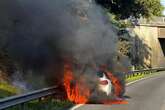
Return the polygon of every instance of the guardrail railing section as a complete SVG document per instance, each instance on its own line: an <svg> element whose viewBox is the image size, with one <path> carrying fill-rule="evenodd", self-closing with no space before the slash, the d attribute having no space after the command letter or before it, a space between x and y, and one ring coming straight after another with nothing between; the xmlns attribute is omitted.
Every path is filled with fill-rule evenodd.
<svg viewBox="0 0 165 110"><path fill-rule="evenodd" d="M125 74L125 78L127 78L125 79L139 76L150 74L161 71L164 71L165 69L165 68L152 68L154 69L149 69L139 70L131 71Z"/></svg>

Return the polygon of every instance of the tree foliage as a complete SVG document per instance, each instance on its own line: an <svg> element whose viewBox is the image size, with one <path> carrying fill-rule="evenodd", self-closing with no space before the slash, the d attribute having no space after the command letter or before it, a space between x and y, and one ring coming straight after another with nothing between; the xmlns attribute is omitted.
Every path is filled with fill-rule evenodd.
<svg viewBox="0 0 165 110"><path fill-rule="evenodd" d="M160 16L162 13L163 7L160 2L160 0L96 0L96 3L100 4L102 6L108 10L110 12L116 15L117 17L117 18L121 19L125 19L130 17L141 18L139 17L144 17L148 18L152 16Z"/></svg>

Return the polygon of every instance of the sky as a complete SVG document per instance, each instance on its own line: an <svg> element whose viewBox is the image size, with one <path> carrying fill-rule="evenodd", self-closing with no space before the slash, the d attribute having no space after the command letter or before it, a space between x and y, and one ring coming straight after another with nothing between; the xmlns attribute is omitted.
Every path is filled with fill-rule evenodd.
<svg viewBox="0 0 165 110"><path fill-rule="evenodd" d="M165 0L161 0L162 5L165 7ZM165 9L163 12L163 15L165 15Z"/></svg>

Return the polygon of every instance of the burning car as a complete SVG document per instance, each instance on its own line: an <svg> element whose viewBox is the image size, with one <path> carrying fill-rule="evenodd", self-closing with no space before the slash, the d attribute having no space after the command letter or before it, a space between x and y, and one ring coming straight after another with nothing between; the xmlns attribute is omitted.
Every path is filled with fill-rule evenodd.
<svg viewBox="0 0 165 110"><path fill-rule="evenodd" d="M88 83L86 83L87 81L83 75L82 76L77 78L73 73L73 69L71 65L70 64L66 64L64 67L64 86L66 91L67 97L68 99L74 103L79 104L91 103L90 100L93 93L93 90L92 92L91 88ZM122 85L120 80L110 72L108 71L99 71L98 73L97 71L98 81L98 88L95 88L95 90L99 89L101 91L106 94L106 101L104 100L96 100L98 101L94 103L98 103L111 104L112 102L113 101L108 99L113 93L113 95L116 99L115 100L121 96L123 92L124 87ZM97 98L97 94L95 94L96 96Z"/></svg>
<svg viewBox="0 0 165 110"><path fill-rule="evenodd" d="M99 78L99 89L103 92L105 92L107 96L115 95L116 98L123 98L123 97L125 90L125 85L124 76L123 78L124 74L122 73L116 73L116 76L114 75L110 72L99 71L97 74L97 75Z"/></svg>
<svg viewBox="0 0 165 110"><path fill-rule="evenodd" d="M103 72L101 71L97 73L97 75L99 78L99 89L103 92L105 92L107 96L111 94L112 92L112 84L111 80L107 78L106 74Z"/></svg>

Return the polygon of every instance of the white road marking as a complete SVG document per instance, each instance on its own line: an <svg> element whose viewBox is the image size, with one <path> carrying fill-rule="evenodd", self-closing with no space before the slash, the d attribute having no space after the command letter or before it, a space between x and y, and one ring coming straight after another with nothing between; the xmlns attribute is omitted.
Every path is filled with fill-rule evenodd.
<svg viewBox="0 0 165 110"><path fill-rule="evenodd" d="M75 110L80 107L84 105L85 104L79 104L74 106L70 109L68 110Z"/></svg>

